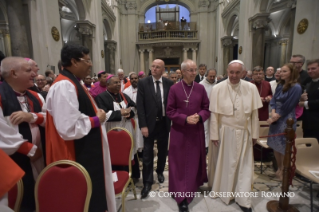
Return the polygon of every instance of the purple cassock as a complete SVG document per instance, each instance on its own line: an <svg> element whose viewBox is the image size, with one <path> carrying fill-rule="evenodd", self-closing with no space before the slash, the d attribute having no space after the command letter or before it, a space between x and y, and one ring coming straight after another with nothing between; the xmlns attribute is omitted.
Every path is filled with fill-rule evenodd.
<svg viewBox="0 0 319 212"><path fill-rule="evenodd" d="M210 116L209 105L209 101L204 87L194 81L194 87L188 86L182 79L182 81L172 86L169 91L167 107L166 113L168 118L172 119L172 125L170 133L169 160L169 192L181 192L181 195L188 195L188 197L184 196L175 195L175 199L178 204L186 198L189 204L194 197L193 195L185 192L191 192L194 194L203 183L208 181L206 169L206 155L205 146L204 123ZM196 113L201 116L201 120L195 125L188 124L186 121L186 117ZM188 103L186 95L189 96ZM185 89L184 92L183 85Z"/></svg>
<svg viewBox="0 0 319 212"><path fill-rule="evenodd" d="M94 98L101 93L102 93L107 90L107 86L102 86L99 84L95 86L96 87L91 88L89 92L93 98Z"/></svg>

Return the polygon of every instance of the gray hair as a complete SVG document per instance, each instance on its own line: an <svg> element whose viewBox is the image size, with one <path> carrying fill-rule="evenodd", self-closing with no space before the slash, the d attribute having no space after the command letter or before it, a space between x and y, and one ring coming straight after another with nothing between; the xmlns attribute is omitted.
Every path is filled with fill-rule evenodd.
<svg viewBox="0 0 319 212"><path fill-rule="evenodd" d="M124 70L122 69L118 69L117 71L117 75L119 73L124 73Z"/></svg>
<svg viewBox="0 0 319 212"><path fill-rule="evenodd" d="M210 71L215 71L215 72L217 76L217 72L215 68L210 68L212 69L208 69L205 74L205 77L207 77Z"/></svg>
<svg viewBox="0 0 319 212"><path fill-rule="evenodd" d="M8 77L9 77L11 69L12 70L19 71L21 68L21 64L26 63L28 62L23 58L21 57L7 57L3 59L1 63L1 74L4 80L5 79Z"/></svg>
<svg viewBox="0 0 319 212"><path fill-rule="evenodd" d="M190 63L196 63L192 60L190 59L186 59L188 60L183 61L181 65L181 70L187 70L187 66L188 67Z"/></svg>
<svg viewBox="0 0 319 212"><path fill-rule="evenodd" d="M178 74L176 72L172 71L171 71L169 75L170 76L173 74Z"/></svg>
<svg viewBox="0 0 319 212"><path fill-rule="evenodd" d="M292 57L298 57L302 59L302 63L305 63L305 57L304 56L300 54L295 54L297 55L292 55Z"/></svg>
<svg viewBox="0 0 319 212"><path fill-rule="evenodd" d="M276 71L281 71L281 68L277 68Z"/></svg>

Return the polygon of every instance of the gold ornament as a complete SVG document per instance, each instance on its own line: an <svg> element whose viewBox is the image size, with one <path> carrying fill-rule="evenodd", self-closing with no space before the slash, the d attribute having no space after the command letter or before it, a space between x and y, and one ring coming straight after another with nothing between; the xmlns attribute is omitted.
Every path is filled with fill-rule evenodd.
<svg viewBox="0 0 319 212"><path fill-rule="evenodd" d="M242 50L242 46L240 46L238 52L240 54L241 54L243 49Z"/></svg>
<svg viewBox="0 0 319 212"><path fill-rule="evenodd" d="M51 29L51 33L53 38L55 41L59 41L60 37L60 35L58 29L56 27L52 27Z"/></svg>
<svg viewBox="0 0 319 212"><path fill-rule="evenodd" d="M299 23L297 27L297 32L300 34L302 34L307 30L308 26L308 20L306 19L302 19Z"/></svg>
<svg viewBox="0 0 319 212"><path fill-rule="evenodd" d="M104 58L104 50L101 50L101 57Z"/></svg>

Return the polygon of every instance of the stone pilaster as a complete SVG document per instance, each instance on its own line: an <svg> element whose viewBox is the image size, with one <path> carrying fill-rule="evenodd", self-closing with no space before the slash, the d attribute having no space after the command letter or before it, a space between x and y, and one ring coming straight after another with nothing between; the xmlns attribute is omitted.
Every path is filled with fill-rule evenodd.
<svg viewBox="0 0 319 212"><path fill-rule="evenodd" d="M221 38L221 40L223 48L223 67L224 73L227 68L227 67L229 63L233 58L232 56L233 48L233 37L231 36L225 36Z"/></svg>
<svg viewBox="0 0 319 212"><path fill-rule="evenodd" d="M145 49L139 49L140 57L140 71L144 71L145 73L145 66L144 61L145 63L144 58L144 53Z"/></svg>
<svg viewBox="0 0 319 212"><path fill-rule="evenodd" d="M187 53L189 49L190 48L183 48L183 61L187 60L188 58L187 57Z"/></svg>
<svg viewBox="0 0 319 212"><path fill-rule="evenodd" d="M284 38L279 41L279 45L281 46L280 64L280 66L283 66L286 62L287 64L287 49L289 41L289 39L288 38Z"/></svg>
<svg viewBox="0 0 319 212"><path fill-rule="evenodd" d="M150 70L152 65L153 59L153 54L154 50L152 49L147 49L147 50L149 54L149 68Z"/></svg>

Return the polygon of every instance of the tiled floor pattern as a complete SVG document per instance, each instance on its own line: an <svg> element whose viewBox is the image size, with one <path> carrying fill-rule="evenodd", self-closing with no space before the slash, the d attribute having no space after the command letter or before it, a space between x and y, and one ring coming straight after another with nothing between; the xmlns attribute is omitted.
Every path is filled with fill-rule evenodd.
<svg viewBox="0 0 319 212"><path fill-rule="evenodd" d="M167 197L159 197L159 195L163 195L163 191L168 191L168 166L167 166L164 173L165 178L165 182L160 185L157 180L157 175L154 171L154 179L155 181L151 189L156 192L155 197L148 197L145 199L140 199L140 193L143 187L142 178L136 184L137 200L134 200L133 192L129 193L126 199L126 212L174 212L178 211L178 207L174 199ZM254 192L259 192L257 197L252 198L252 208L254 212L267 212L266 205L269 200L277 200L280 198L272 197L267 197L269 193L268 192L281 192L281 182L273 180L274 172L270 163L263 166L263 174L260 174L260 163L255 162L255 169ZM232 200L228 206L218 198L214 200L207 195L203 195L210 191L206 183L199 190L202 194L194 199L189 206L189 210L192 212L241 212L240 208ZM303 182L295 177L293 181L294 187L290 187L290 191L295 193L295 197L290 198L290 203L294 206L301 212L310 212L310 191L309 184ZM319 200L316 196L319 191L319 185L313 185L314 211L319 211ZM121 210L121 199L117 197L117 205L120 212ZM262 192L266 192L267 196L263 195Z"/></svg>

